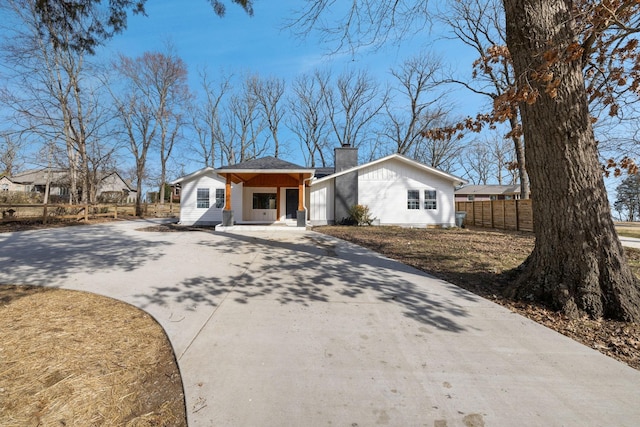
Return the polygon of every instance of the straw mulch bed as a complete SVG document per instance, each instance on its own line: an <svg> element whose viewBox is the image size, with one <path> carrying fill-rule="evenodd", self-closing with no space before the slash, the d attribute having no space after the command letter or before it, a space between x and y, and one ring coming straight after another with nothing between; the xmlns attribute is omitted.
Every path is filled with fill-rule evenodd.
<svg viewBox="0 0 640 427"><path fill-rule="evenodd" d="M125 303L92 294L56 289L0 285L0 403L0 426L92 426L101 425L139 427L148 426L186 426L182 384L171 347L163 330L149 315Z"/></svg>

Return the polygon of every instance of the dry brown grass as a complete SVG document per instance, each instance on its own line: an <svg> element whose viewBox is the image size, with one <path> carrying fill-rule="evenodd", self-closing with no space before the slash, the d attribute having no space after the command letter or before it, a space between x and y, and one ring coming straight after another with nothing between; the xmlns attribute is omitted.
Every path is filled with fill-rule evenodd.
<svg viewBox="0 0 640 427"><path fill-rule="evenodd" d="M506 232L483 229L413 229L394 227L316 227L314 230L358 244L431 274L505 306L544 325L623 362L636 369L640 369L640 325L600 319L596 320L586 319L571 320L542 306L531 303L506 299L501 294L511 279L507 272L521 264L532 250L534 243L533 233ZM640 276L640 251L627 248L625 253L636 276Z"/></svg>
<svg viewBox="0 0 640 427"><path fill-rule="evenodd" d="M182 426L186 424L182 385L172 349L162 328L147 314L129 305L109 298L81 292L56 289L2 285L0 289L0 419L1 426L95 426L99 425L147 427L154 426Z"/></svg>
<svg viewBox="0 0 640 427"><path fill-rule="evenodd" d="M616 229L619 235L622 236L637 238L640 238L640 223L634 222L620 222L616 224Z"/></svg>

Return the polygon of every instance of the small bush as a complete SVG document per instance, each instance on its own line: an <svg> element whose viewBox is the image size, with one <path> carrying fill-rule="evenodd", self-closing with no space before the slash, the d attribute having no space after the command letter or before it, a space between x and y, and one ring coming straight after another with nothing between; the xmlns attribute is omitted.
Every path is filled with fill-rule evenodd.
<svg viewBox="0 0 640 427"><path fill-rule="evenodd" d="M35 192L8 191L7 191L2 191L0 194L0 203L5 204L31 204L42 203L42 194Z"/></svg>
<svg viewBox="0 0 640 427"><path fill-rule="evenodd" d="M350 223L355 225L362 226L366 225L369 226L372 224L375 218L372 217L370 212L368 206L358 204L353 206L349 210L349 217L348 219Z"/></svg>

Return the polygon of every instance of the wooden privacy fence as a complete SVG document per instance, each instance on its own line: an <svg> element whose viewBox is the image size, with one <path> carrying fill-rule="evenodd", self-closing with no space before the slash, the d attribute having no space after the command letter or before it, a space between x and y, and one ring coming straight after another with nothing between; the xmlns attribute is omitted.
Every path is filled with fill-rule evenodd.
<svg viewBox="0 0 640 427"><path fill-rule="evenodd" d="M525 200L504 200L482 201L468 201L456 202L456 211L463 211L467 213L463 224L472 226L510 230L533 232L533 217L531 199Z"/></svg>
<svg viewBox="0 0 640 427"><path fill-rule="evenodd" d="M46 223L52 221L61 221L68 220L84 221L103 217L115 219L135 215L135 205L131 204L127 205L108 204L82 205L56 204L0 204L0 222L36 221ZM167 204L143 204L144 215L173 217L179 215L179 205Z"/></svg>

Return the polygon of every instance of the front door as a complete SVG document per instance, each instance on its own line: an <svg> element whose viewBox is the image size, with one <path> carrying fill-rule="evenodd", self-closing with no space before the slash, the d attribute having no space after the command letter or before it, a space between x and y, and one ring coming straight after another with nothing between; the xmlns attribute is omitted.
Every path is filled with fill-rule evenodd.
<svg viewBox="0 0 640 427"><path fill-rule="evenodd" d="M286 189L286 219L297 219L298 201L299 193L299 189Z"/></svg>

